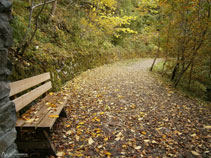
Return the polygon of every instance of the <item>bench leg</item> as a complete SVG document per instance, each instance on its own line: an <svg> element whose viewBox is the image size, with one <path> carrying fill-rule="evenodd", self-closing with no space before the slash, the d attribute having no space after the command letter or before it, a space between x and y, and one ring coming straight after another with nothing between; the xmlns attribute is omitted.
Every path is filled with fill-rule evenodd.
<svg viewBox="0 0 211 158"><path fill-rule="evenodd" d="M30 154L37 153L39 151L44 154L47 155L51 155L56 157L56 150L53 144L50 140L48 133L46 130L40 130L35 132L30 139L24 139L28 137L23 135L22 134L21 130L17 130L17 136L16 143L19 151L25 152ZM28 131L27 133L29 133Z"/></svg>
<svg viewBox="0 0 211 158"><path fill-rule="evenodd" d="M64 108L63 108L60 114L61 117L65 117L66 119L67 115L67 114Z"/></svg>
<svg viewBox="0 0 211 158"><path fill-rule="evenodd" d="M43 129L43 133L50 148L49 147L49 152L51 155L56 156L56 150L49 137L48 133L44 130Z"/></svg>

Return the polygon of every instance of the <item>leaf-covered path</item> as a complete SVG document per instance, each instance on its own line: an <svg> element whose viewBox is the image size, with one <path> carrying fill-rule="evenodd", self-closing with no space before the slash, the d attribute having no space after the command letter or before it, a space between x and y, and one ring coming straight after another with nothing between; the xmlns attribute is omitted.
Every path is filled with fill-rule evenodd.
<svg viewBox="0 0 211 158"><path fill-rule="evenodd" d="M152 59L147 59L143 60L138 60L131 62L121 62L111 65L106 65L83 73L67 84L64 91L69 98L67 110L68 118L62 118L55 126L52 135L52 139L58 151L58 156L67 157L141 157L156 158L173 157L180 158L184 157L188 158L197 157L207 157L211 156L210 150L211 148L210 121L210 106L201 106L199 102L171 90L171 88L162 83L160 79L148 71L148 69L152 63Z"/></svg>

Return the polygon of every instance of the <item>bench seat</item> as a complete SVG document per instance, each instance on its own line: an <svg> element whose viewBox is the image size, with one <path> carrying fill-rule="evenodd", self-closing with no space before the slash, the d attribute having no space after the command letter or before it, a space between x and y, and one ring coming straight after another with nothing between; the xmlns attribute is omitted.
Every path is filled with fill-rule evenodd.
<svg viewBox="0 0 211 158"><path fill-rule="evenodd" d="M50 130L53 126L56 120L59 116L61 114L65 114L61 112L63 111L65 104L66 106L67 99L62 96L59 97L54 95L48 95L40 102L38 104L34 105L21 116L17 118L16 127L19 128L35 128L33 129L41 128L45 128L48 130ZM59 103L58 101L59 99Z"/></svg>

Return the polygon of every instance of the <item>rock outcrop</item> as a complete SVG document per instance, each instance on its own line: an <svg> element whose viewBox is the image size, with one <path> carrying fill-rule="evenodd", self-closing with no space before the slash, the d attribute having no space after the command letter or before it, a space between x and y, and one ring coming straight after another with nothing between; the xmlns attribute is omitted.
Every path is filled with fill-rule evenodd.
<svg viewBox="0 0 211 158"><path fill-rule="evenodd" d="M7 0L0 0L0 157L5 157L9 158L18 157L17 150L15 143L16 135L15 125L16 119L16 114L15 107L14 103L10 101L9 97L10 89L9 84L8 77L11 73L11 68L12 68L11 64L8 59L8 48L12 46L13 41L12 34L12 29L10 28L9 21L10 17L11 1Z"/></svg>

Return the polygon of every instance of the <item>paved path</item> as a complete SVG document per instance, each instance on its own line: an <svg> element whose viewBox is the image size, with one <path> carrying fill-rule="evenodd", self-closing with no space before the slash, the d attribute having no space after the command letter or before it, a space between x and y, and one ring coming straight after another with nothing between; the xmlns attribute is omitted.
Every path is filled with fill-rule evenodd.
<svg viewBox="0 0 211 158"><path fill-rule="evenodd" d="M70 97L67 109L69 116L67 119L62 119L56 125L52 138L57 148L61 152L57 153L69 157L146 157L157 158L174 157L178 158L207 157L211 156L210 150L211 146L210 123L211 125L210 106L201 106L198 101L191 99L180 94L164 84L157 76L148 71L153 59L143 59L139 60L121 62L110 65L106 65L86 72L77 77L66 86L66 92Z"/></svg>

